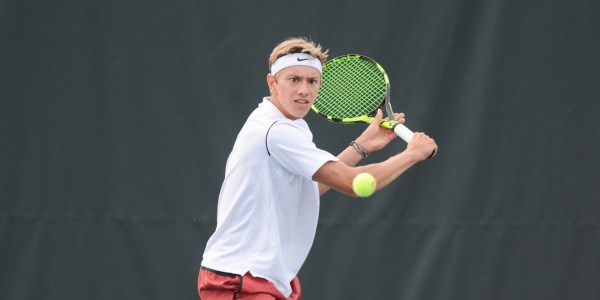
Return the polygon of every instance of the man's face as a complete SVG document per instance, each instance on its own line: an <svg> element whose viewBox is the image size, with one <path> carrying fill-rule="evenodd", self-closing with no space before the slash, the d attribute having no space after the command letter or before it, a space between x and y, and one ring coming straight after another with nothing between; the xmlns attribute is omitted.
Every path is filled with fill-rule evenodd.
<svg viewBox="0 0 600 300"><path fill-rule="evenodd" d="M321 83L321 74L316 68L305 66L291 66L280 71L274 76L270 74L267 77L268 84L271 92L271 101L286 117L292 120L300 119L306 116L317 96Z"/></svg>

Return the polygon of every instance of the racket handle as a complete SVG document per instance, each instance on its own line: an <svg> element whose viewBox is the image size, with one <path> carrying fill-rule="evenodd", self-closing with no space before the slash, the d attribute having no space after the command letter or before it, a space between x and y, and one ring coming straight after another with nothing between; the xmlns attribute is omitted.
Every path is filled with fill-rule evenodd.
<svg viewBox="0 0 600 300"><path fill-rule="evenodd" d="M393 128L394 132L406 142L408 143L412 138L413 134L413 132L405 126L402 124L398 123L396 124L395 124ZM436 152L437 152L435 148L430 155L426 158L430 158L434 156L435 156Z"/></svg>
<svg viewBox="0 0 600 300"><path fill-rule="evenodd" d="M413 132L405 126L402 124L398 123L396 124L395 124L393 128L394 132L406 142L408 143L412 138L413 134Z"/></svg>

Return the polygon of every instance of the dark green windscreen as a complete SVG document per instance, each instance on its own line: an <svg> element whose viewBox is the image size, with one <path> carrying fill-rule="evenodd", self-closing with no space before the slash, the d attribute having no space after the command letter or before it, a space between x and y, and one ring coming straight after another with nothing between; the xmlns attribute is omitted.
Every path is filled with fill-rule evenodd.
<svg viewBox="0 0 600 300"><path fill-rule="evenodd" d="M391 79L394 110L406 113L406 127L434 137L440 149L435 158L417 164L368 199L354 199L332 190L321 196L318 230L310 253L299 274L303 300L369 299L404 300L600 300L600 33L599 0L487 1L462 0L382 1L226 1L137 1L128 0L12 1L0 3L0 300L126 299L131 300L197 300L196 280L206 241L215 229L218 198L227 159L239 131L248 116L268 94L268 56L275 45L289 36L307 36L321 44L331 57L357 52L379 61ZM331 123L310 111L306 117L316 146L337 155L368 126ZM399 137L382 150L371 153L361 164L383 161L407 148Z"/></svg>

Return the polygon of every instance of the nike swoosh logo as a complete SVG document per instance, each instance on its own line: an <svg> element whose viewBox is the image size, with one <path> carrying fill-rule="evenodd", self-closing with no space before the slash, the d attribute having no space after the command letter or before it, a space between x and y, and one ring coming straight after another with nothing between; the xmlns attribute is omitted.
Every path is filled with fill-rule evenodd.
<svg viewBox="0 0 600 300"><path fill-rule="evenodd" d="M297 60L297 61L301 62L299 61L304 61L309 60L309 58L303 59L302 59L298 57Z"/></svg>

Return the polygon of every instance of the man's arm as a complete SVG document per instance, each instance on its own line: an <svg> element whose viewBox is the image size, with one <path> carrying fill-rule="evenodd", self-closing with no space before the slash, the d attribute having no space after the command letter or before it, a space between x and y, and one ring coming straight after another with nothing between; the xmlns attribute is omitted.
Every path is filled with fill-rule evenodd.
<svg viewBox="0 0 600 300"><path fill-rule="evenodd" d="M363 158L355 149L349 146L341 152L337 157L340 161L347 166L352 167L356 166ZM314 180L318 181L320 195L322 195L328 191L331 187L323 183L315 178L315 177L318 172L313 177ZM324 167L322 166L319 170Z"/></svg>
<svg viewBox="0 0 600 300"><path fill-rule="evenodd" d="M438 147L433 140L423 133L415 133L406 150L391 157L385 161L363 166L355 167L363 157L351 146L346 147L338 156L339 160L335 162L331 161L326 163L313 175L313 179L319 183L319 191L321 196L331 188L335 189L350 196L356 196L352 189L352 181L356 175L362 172L367 172L372 174L377 181L377 190L386 186L414 164L427 158L432 151ZM397 136L392 130L380 127L379 124L382 114L379 110L374 121L356 141L365 151L370 152L377 151L384 147ZM399 114L395 116L404 124L404 114Z"/></svg>

